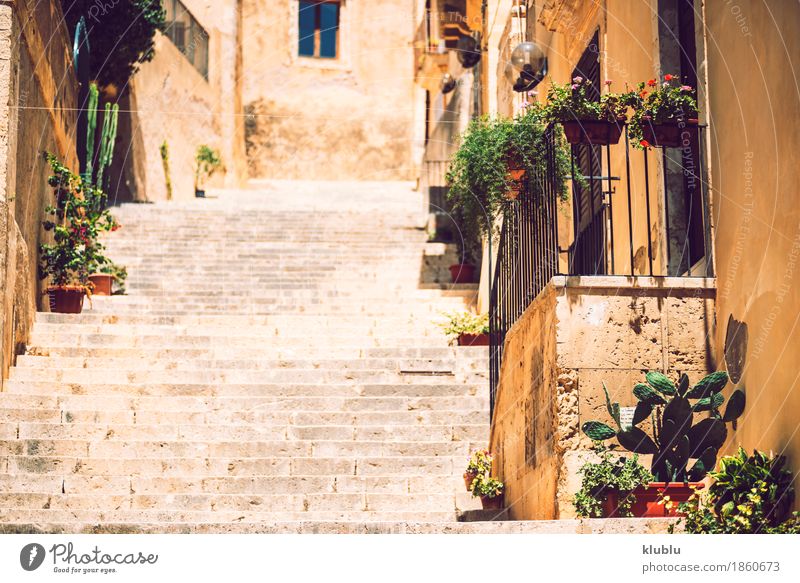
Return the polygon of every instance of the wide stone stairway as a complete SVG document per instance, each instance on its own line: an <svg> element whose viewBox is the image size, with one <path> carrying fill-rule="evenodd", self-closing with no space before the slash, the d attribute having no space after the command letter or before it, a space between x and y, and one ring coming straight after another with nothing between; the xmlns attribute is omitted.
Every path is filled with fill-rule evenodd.
<svg viewBox="0 0 800 583"><path fill-rule="evenodd" d="M267 182L247 190L222 192L218 199L122 206L115 212L124 228L106 238L110 257L129 268L128 296L95 297L81 315L39 314L26 355L20 356L0 399L0 529L7 531L94 532L441 532L477 527L456 522L459 511L480 506L465 493L462 475L470 449L486 446L488 435L487 348L451 348L437 325L443 312L465 309L474 299L477 286L452 286L447 268L455 259L452 248L427 243L427 234L419 228L421 197L406 184Z"/></svg>

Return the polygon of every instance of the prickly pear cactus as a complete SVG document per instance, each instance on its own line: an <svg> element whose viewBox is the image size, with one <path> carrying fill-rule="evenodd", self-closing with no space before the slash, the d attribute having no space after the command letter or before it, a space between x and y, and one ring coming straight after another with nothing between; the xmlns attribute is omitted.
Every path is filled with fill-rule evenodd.
<svg viewBox="0 0 800 583"><path fill-rule="evenodd" d="M676 384L661 372L648 372L645 376L647 383L637 383L632 391L637 403L632 422L625 426L621 421L620 404L611 402L607 388L603 385L607 409L617 429L598 421L589 421L583 424L582 430L592 441L604 441L615 437L621 446L634 453L653 456L651 470L657 482L700 481L715 464L719 450L727 438L727 423L735 422L744 412L746 398L743 390L735 390L730 397L723 415L720 411L726 400L722 392L728 382L728 374L722 370L706 376L691 388L688 376L683 374ZM636 426L651 418L652 436Z"/></svg>

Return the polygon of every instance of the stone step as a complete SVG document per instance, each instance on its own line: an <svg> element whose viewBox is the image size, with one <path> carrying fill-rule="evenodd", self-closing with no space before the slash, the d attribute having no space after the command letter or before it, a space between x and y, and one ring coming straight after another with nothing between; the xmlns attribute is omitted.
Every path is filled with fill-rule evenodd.
<svg viewBox="0 0 800 583"><path fill-rule="evenodd" d="M432 513L455 512L475 507L476 501L467 494L426 494L405 492L400 494L368 493L331 493L226 495L206 494L124 495L90 494L0 494L0 507L12 514L18 511L32 510L71 511L92 511L110 514L144 511L176 513L177 507L182 512L212 512L220 514L220 518L229 511L275 515L263 517L272 520L296 517L302 513L362 512L370 516L376 516L380 513Z"/></svg>
<svg viewBox="0 0 800 583"><path fill-rule="evenodd" d="M110 424L85 419L75 423L23 421L0 423L0 438L9 441L20 439L35 439L34 435L57 437L72 435L76 430L69 427L79 427L87 431L85 437L98 435L102 439L126 439L144 436L148 434L171 435L173 439L184 438L198 439L200 434L213 435L209 439L217 438L227 430L234 430L258 440L326 442L330 441L362 443L366 442L409 443L419 444L426 443L464 443L477 444L484 443L488 436L488 424L456 425L432 424L423 426L395 424L387 426L373 425L265 425L242 422L235 425L220 423L184 423L174 428L163 429L164 424L156 425L122 423ZM21 451L31 455L40 455L43 446L26 444Z"/></svg>
<svg viewBox="0 0 800 583"><path fill-rule="evenodd" d="M6 383L6 394L14 395L13 400L9 396L9 405L25 405L32 408L58 405L57 397L71 395L117 395L131 397L214 397L218 398L245 397L251 400L256 398L329 397L351 398L362 397L400 397L410 399L422 397L446 397L457 398L476 397L485 398L488 393L488 386L473 384L315 384L192 384L185 383L165 384L138 384L134 383L116 384L94 384L90 383L72 384L61 384L48 381L43 382L17 381L11 380ZM4 403L4 395L0 392L0 404ZM50 401L37 396L46 396ZM436 401L437 406L444 401Z"/></svg>
<svg viewBox="0 0 800 583"><path fill-rule="evenodd" d="M382 384L399 382L429 384L436 378L441 382L475 383L482 378L487 378L487 371L413 371L409 372L365 369L342 370L306 369L240 370L234 369L212 369L150 370L134 369L122 370L110 368L79 368L52 370L18 367L13 369L9 378L13 380L30 381L48 381L79 384L88 383L118 383L123 379L133 383L169 384L179 380L185 383L207 384L216 383L250 384L255 383L293 383L308 384L341 383L349 380L355 383Z"/></svg>
<svg viewBox="0 0 800 583"><path fill-rule="evenodd" d="M31 339L30 345L37 349L64 347L109 349L110 348L142 348L150 350L159 349L208 349L212 350L241 348L246 349L256 344L263 350L281 350L333 346L350 351L356 351L380 348L410 349L423 347L428 348L446 348L449 342L444 337L432 336L416 336L378 337L361 335L356 338L349 338L331 334L319 334L305 338L290 336L230 336L221 338L216 336L166 336L162 335L130 336L107 334L94 334L80 335L65 333L41 333L34 330Z"/></svg>
<svg viewBox="0 0 800 583"><path fill-rule="evenodd" d="M279 369L296 370L301 373L308 370L331 371L349 370L354 371L383 371L401 373L437 373L442 374L467 373L471 371L485 372L485 359L371 359L367 358L355 360L343 359L279 359L178 359L152 358L145 355L138 358L111 357L73 357L30 355L22 355L17 358L17 368L90 369L115 369L119 371L147 370L154 371L170 370L175 371L184 370L193 371L200 367L213 370L223 369L238 370L270 370Z"/></svg>
<svg viewBox="0 0 800 583"><path fill-rule="evenodd" d="M455 508L439 512L399 511L366 512L357 509L352 511L339 511L293 512L275 513L251 511L131 510L112 510L10 509L4 512L4 523L33 523L39 525L50 523L85 523L84 529L91 529L93 524L104 524L124 522L135 523L187 523L199 525L210 523L224 523L260 525L266 523L309 520L324 521L347 521L392 522L416 519L436 522L455 521L457 510Z"/></svg>
<svg viewBox="0 0 800 583"><path fill-rule="evenodd" d="M196 523L192 522L134 522L90 521L78 522L70 521L41 523L31 519L0 524L0 533L17 534L59 533L66 534L269 534L513 534L630 534L655 533L666 534L670 526L675 524L676 519L660 518L626 518L604 519L512 521L458 522L447 520L424 522L418 517L405 521L399 520L393 521L357 520L347 521L327 520L269 521L261 523L239 522Z"/></svg>
<svg viewBox="0 0 800 583"><path fill-rule="evenodd" d="M234 481L240 487L250 488L258 476L454 476L466 466L465 456L409 456L405 455L373 457L301 457L289 454L279 457L270 454L271 448L269 443L244 444L244 452L237 452L238 442L197 443L193 442L90 442L88 455L76 451L55 455L24 456L16 450L25 446L21 443L13 444L2 442L3 451L0 455L7 456L8 474L26 472L38 476L50 473L59 475L70 471L70 463L84 463L107 460L125 460L125 476L142 473L144 469L152 467L151 460L161 461L195 459L212 466L215 461L227 467L232 464L243 467L244 476L231 478L219 467L221 480ZM241 455L244 453L261 455ZM207 475L215 475L207 470Z"/></svg>
<svg viewBox="0 0 800 583"><path fill-rule="evenodd" d="M452 397L448 396L416 397L395 396L381 397L358 396L354 397L258 396L235 397L221 396L200 397L194 396L133 396L121 394L103 393L100 389L92 393L55 396L51 393L39 394L15 394L10 392L0 393L0 406L19 410L52 408L61 410L134 411L141 415L149 411L164 413L201 413L211 417L215 415L232 415L243 419L249 415L269 415L283 419L285 413L302 414L315 412L348 415L370 413L398 412L400 418L404 414L429 414L441 412L451 412L455 415L466 411L485 410L488 404L488 395ZM102 402L97 404L99 394L103 395Z"/></svg>
<svg viewBox="0 0 800 583"><path fill-rule="evenodd" d="M481 425L488 422L488 411L481 409L476 410L396 411L360 411L354 412L332 411L234 411L230 410L200 411L133 409L98 409L94 407L85 409L69 406L70 402L65 401L59 409L31 409L6 407L0 410L0 423L34 422L54 423L143 424L173 423L178 424L209 424L252 423L283 426L321 426L330 425L371 426L448 425L452 426ZM89 401L97 401L96 396L89 396ZM112 398L105 395L103 402Z"/></svg>

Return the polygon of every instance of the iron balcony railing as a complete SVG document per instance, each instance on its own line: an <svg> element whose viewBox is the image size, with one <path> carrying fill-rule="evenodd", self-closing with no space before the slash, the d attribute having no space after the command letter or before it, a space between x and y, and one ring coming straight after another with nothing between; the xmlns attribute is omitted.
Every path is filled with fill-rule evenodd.
<svg viewBox="0 0 800 583"><path fill-rule="evenodd" d="M506 334L552 278L557 275L602 275L712 277L711 246L707 198L707 182L704 178L704 128L698 125L682 148L654 148L641 151L631 148L627 128L622 143L614 146L571 146L572 183L571 196L571 220L558 201L559 186L555 172L556 132L562 130L557 126L550 126L546 133L548 161L542 175L527 177L524 191L503 217L490 291L490 410L494 409ZM622 160L624 181L612 168ZM634 161L636 155L644 158L639 166ZM660 220L661 228L655 228L654 218ZM632 174L635 169L639 174L638 180Z"/></svg>

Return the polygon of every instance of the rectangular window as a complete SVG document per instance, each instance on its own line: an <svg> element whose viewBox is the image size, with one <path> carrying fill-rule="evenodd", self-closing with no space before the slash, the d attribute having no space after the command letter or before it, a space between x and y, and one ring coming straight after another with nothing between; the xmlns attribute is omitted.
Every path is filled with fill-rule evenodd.
<svg viewBox="0 0 800 583"><path fill-rule="evenodd" d="M329 1L325 2L300 0L299 5L299 30L298 55L308 57L334 59L338 57L338 45L340 13L340 1Z"/></svg>

